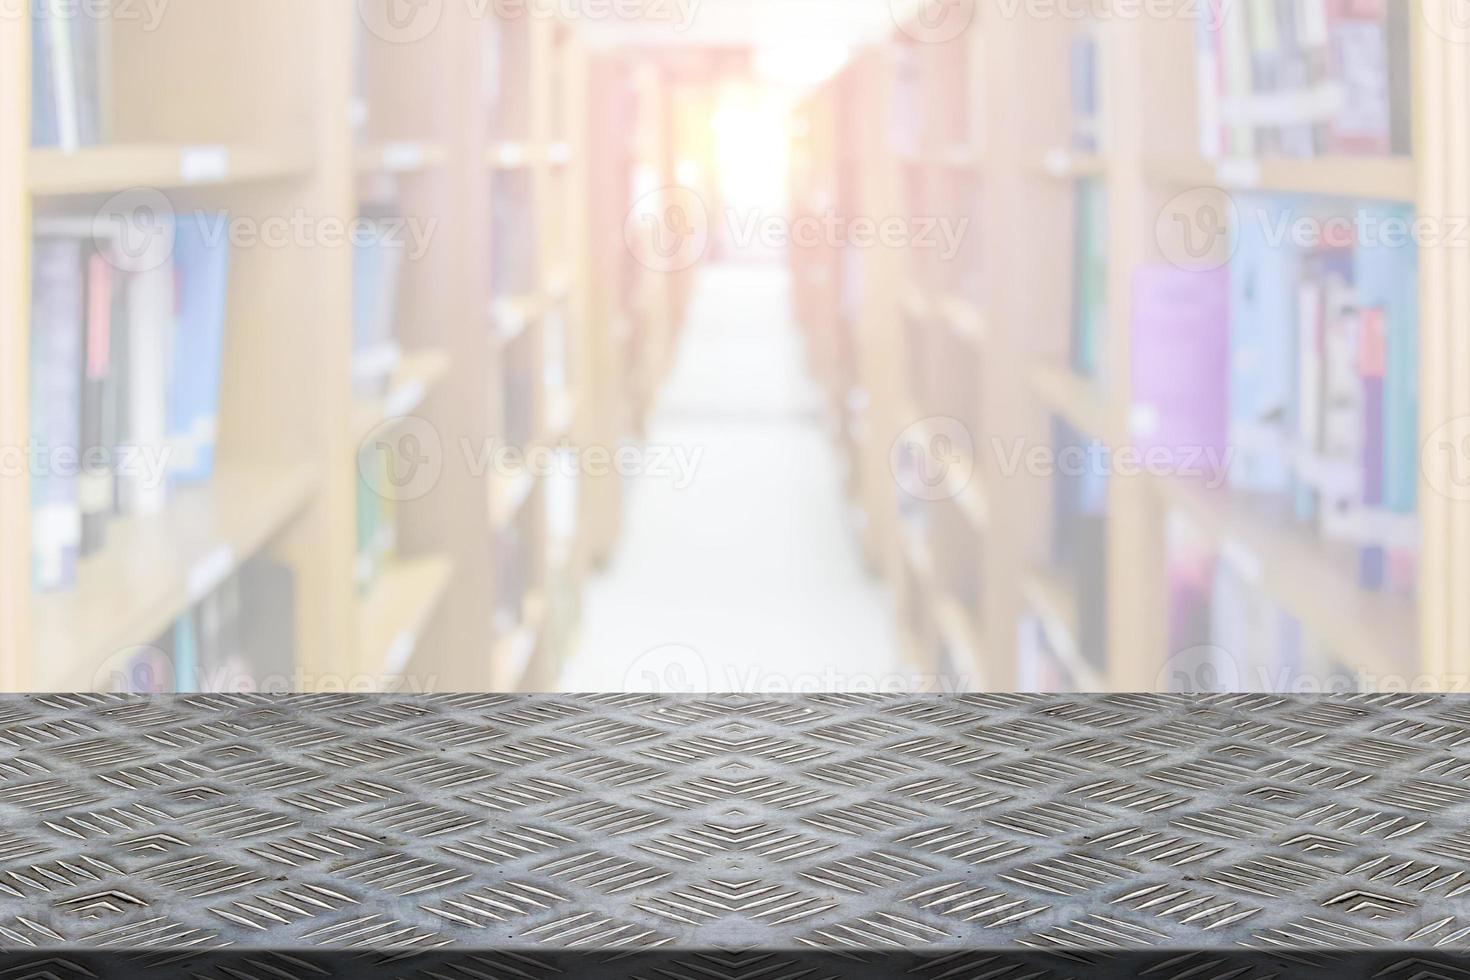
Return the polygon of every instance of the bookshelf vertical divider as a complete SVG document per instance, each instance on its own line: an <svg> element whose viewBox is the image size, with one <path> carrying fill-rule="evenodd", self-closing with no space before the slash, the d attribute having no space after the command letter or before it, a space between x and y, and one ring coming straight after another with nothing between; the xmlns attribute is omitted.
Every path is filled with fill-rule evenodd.
<svg viewBox="0 0 1470 980"><path fill-rule="evenodd" d="M1421 670L1430 678L1451 677L1454 690L1462 690L1470 670L1470 499L1461 468L1470 449L1470 307L1470 254L1462 241L1420 250L1421 328L1421 437L1425 440L1419 498L1421 517ZM1435 31L1422 6L1441 0L1410 0L1416 8L1415 59L1420 66L1415 78L1417 179L1420 213L1453 219L1470 213L1470 67L1463 28L1457 40Z"/></svg>
<svg viewBox="0 0 1470 980"><path fill-rule="evenodd" d="M84 689L104 683L103 667L120 652L150 642L198 600L197 580L231 574L253 555L267 555L289 566L295 579L295 684L307 690L423 685L473 691L497 684L493 518L486 489L494 474L473 472L469 457L505 433L494 426L504 364L490 320L491 190L499 176L482 73L501 68L487 51L474 4L445 4L438 25L418 40L378 36L359 21L370 12L353 0L256 0L224 9L203 0L175 0L156 25L103 16L110 34L105 143L68 151L30 147L30 7L0 18L0 444L9 456L29 441L27 393L32 208L90 215L107 196L134 186L155 187L169 196L180 221L200 208L227 210L233 223L291 217L349 222L384 195L411 217L437 221L422 257L405 263L396 339L405 354L384 398L366 400L352 385L354 250L313 239L232 248L214 479L147 520L122 520L117 545L83 562L83 588L45 596L31 589L28 473L0 472L0 688ZM530 96L529 130L515 135L533 180L533 221L557 214L558 230L538 258L528 339L536 344L537 439L549 439L540 348L545 309L565 303L581 361L570 373L566 436L578 438L593 406L583 387L595 368L587 339L589 242L581 230L587 177L584 89L575 25L531 14L516 18L532 41L511 97ZM370 588L357 585L358 448L367 432L392 432L411 417L427 422L440 437L442 475L430 493L398 502L398 546ZM531 560L542 590L547 566L544 521L536 520ZM203 149L216 168L201 176L184 165L190 147ZM364 92L355 93L355 34L361 34ZM552 114L562 120L561 149L552 150ZM546 263L553 258L565 278L548 281ZM534 627L537 654L545 623Z"/></svg>
<svg viewBox="0 0 1470 980"><path fill-rule="evenodd" d="M0 452L6 453L5 467L12 467L11 453L27 444L29 281L29 199L26 182L30 119L30 27L27 3L17 5L16 16L0 17L0 118L6 121L0 128ZM29 690L32 684L28 605L31 586L28 479L0 474L0 690Z"/></svg>

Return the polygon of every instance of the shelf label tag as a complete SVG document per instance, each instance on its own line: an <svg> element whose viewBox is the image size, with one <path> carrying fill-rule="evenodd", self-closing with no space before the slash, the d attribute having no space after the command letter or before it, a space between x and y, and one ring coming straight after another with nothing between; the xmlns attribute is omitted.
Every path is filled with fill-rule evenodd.
<svg viewBox="0 0 1470 980"><path fill-rule="evenodd" d="M1251 158L1232 158L1219 161L1216 172L1217 181L1222 187L1253 188L1260 184L1261 176L1259 161Z"/></svg>
<svg viewBox="0 0 1470 980"><path fill-rule="evenodd" d="M233 549L228 545L222 544L215 548L194 564L186 578L186 594L191 605L200 601L216 590L230 574L236 565Z"/></svg>
<svg viewBox="0 0 1470 980"><path fill-rule="evenodd" d="M1262 563L1256 554L1244 544L1233 538L1227 538L1221 541L1220 558L1250 584L1255 585L1260 583L1262 575Z"/></svg>
<svg viewBox="0 0 1470 980"><path fill-rule="evenodd" d="M397 634L386 652L383 668L385 673L390 676L400 674L405 670L418 642L417 632L413 630L403 630Z"/></svg>
<svg viewBox="0 0 1470 980"><path fill-rule="evenodd" d="M387 144L383 147L382 158L384 167L389 170L412 170L423 166L424 155L422 146L416 142L402 141Z"/></svg>
<svg viewBox="0 0 1470 980"><path fill-rule="evenodd" d="M509 167L520 166L526 158L523 146L519 143L500 143L497 148L497 158L502 165Z"/></svg>
<svg viewBox="0 0 1470 980"><path fill-rule="evenodd" d="M179 157L180 177L186 183L217 182L227 178L229 171L229 149L220 145L201 145L181 148Z"/></svg>
<svg viewBox="0 0 1470 980"><path fill-rule="evenodd" d="M383 412L387 418L394 418L406 415L413 410L422 402L425 392L423 383L416 378L396 388L391 394Z"/></svg>

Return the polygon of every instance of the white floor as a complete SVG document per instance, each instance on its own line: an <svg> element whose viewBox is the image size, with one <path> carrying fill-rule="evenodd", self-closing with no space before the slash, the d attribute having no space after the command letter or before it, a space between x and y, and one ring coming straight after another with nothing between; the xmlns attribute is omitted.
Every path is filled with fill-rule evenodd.
<svg viewBox="0 0 1470 980"><path fill-rule="evenodd" d="M568 662L558 685L564 690L809 692L813 691L890 689L909 674L900 662L890 601L881 583L867 572L845 510L839 457L821 423L819 393L806 372L801 337L791 319L788 278L782 266L711 266L702 271L675 366L649 422L648 444L700 454L691 485L680 490L666 473L629 479L623 536L607 572L594 577L586 590L581 650Z"/></svg>

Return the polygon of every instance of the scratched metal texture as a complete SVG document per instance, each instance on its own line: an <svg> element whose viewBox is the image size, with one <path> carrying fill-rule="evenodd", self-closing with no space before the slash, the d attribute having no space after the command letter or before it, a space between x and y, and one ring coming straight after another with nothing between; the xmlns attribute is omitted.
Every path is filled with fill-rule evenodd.
<svg viewBox="0 0 1470 980"><path fill-rule="evenodd" d="M585 951L894 951L946 955L985 949L1067 954L1085 950L1462 950L1470 946L1470 700L1429 696L765 696L723 695L163 696L48 695L0 697L0 950L18 954L60 947L100 950L497 950L521 965L505 975L535 976L533 954ZM646 970L658 976L747 976L710 952L703 971Z"/></svg>

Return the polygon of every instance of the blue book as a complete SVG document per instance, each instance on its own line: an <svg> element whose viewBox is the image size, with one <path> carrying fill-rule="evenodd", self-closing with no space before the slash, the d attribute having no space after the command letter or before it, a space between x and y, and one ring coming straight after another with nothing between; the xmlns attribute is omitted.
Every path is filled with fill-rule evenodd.
<svg viewBox="0 0 1470 980"><path fill-rule="evenodd" d="M31 109L31 145L37 147L55 147L61 142L56 105L56 94L48 33L47 20L51 15L46 5L42 4L33 7L31 27L32 73Z"/></svg>
<svg viewBox="0 0 1470 980"><path fill-rule="evenodd" d="M173 481L186 484L207 481L213 473L227 301L229 250L227 240L208 241L205 228L218 226L212 221L178 221L175 231L174 261L177 299L169 405L169 433L174 452L169 470Z"/></svg>
<svg viewBox="0 0 1470 980"><path fill-rule="evenodd" d="M1416 510L1419 468L1419 358L1418 249L1398 242L1385 243L1381 234L1366 235L1356 251L1354 272L1360 304L1365 307L1379 307L1384 310L1387 360L1383 384L1384 445L1383 506L1394 513L1410 514ZM1361 206L1365 227L1383 229L1390 219L1404 229L1414 218L1413 209L1407 205L1375 204Z"/></svg>
<svg viewBox="0 0 1470 980"><path fill-rule="evenodd" d="M195 693L198 689L196 682L199 672L198 643L198 633L195 621L196 610L190 608L176 620L173 635L171 672L173 680L173 693Z"/></svg>
<svg viewBox="0 0 1470 980"><path fill-rule="evenodd" d="M1235 252L1230 265L1230 442L1238 451L1230 470L1230 485L1245 492L1286 493L1293 485L1289 454L1284 451L1295 404L1296 328L1300 258L1288 237L1273 240L1283 211L1288 219L1301 212L1292 199L1244 194L1238 200L1241 219L1235 231Z"/></svg>
<svg viewBox="0 0 1470 980"><path fill-rule="evenodd" d="M383 253L381 249L371 242L357 240L353 242L353 349L355 354L370 349L380 340L378 333L378 311Z"/></svg>

